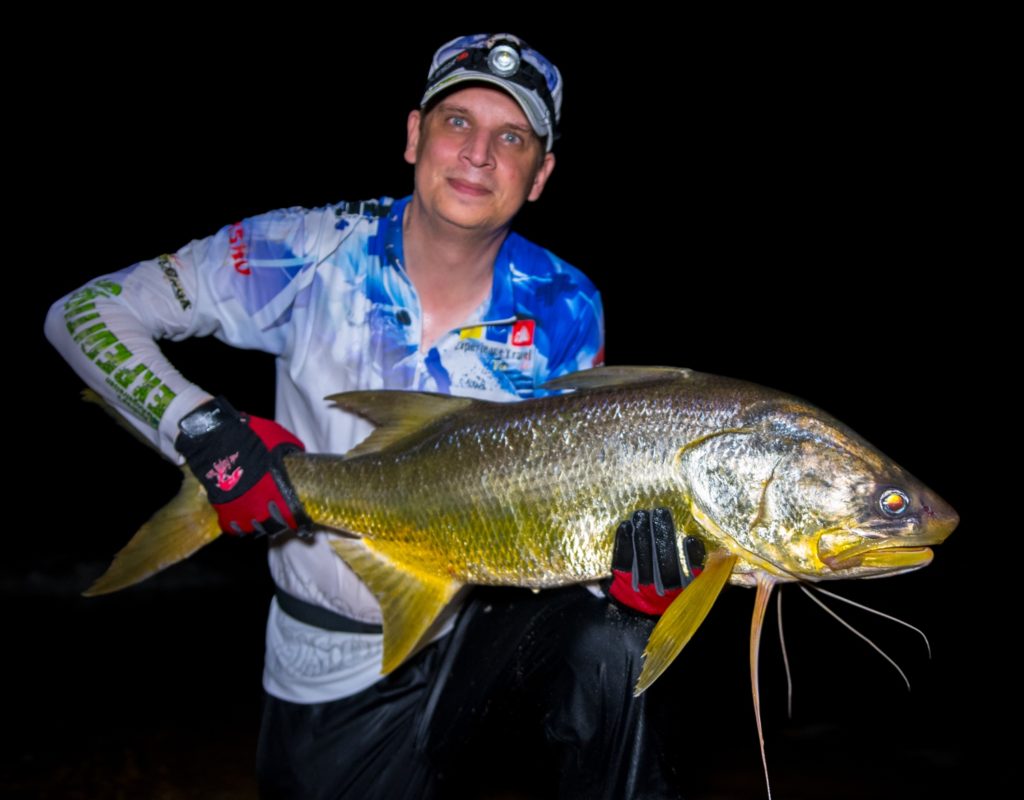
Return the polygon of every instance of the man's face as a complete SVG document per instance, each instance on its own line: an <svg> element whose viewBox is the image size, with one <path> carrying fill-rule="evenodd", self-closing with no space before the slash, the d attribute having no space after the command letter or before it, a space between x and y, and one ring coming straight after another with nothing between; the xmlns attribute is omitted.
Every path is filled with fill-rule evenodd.
<svg viewBox="0 0 1024 800"><path fill-rule="evenodd" d="M447 95L421 120L421 111L413 110L408 117L406 160L415 166L415 196L426 212L460 228L485 232L507 227L524 202L538 199L554 166L554 156L544 150L521 108L512 97L496 89L474 86Z"/></svg>

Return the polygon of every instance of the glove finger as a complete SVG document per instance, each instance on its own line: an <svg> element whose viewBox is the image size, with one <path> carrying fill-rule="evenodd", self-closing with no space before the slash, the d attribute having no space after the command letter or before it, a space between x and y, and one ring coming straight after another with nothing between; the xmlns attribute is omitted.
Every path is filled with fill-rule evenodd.
<svg viewBox="0 0 1024 800"><path fill-rule="evenodd" d="M687 536L684 540L684 546L683 565L685 573L684 578L685 583L688 584L698 575L703 568L706 560L706 549L703 543L699 538L692 536Z"/></svg>
<svg viewBox="0 0 1024 800"><path fill-rule="evenodd" d="M290 525L278 508L280 516L275 516L286 529L304 529L312 526L312 521L309 517L294 487L288 478L282 458L290 453L304 451L303 447L294 445L290 443L283 443L276 446L271 453L271 471L285 507L295 521L295 526Z"/></svg>
<svg viewBox="0 0 1024 800"><path fill-rule="evenodd" d="M634 557L633 540L634 530L632 522L628 520L619 524L616 533L612 563L612 570L632 573Z"/></svg>
<svg viewBox="0 0 1024 800"><path fill-rule="evenodd" d="M637 582L641 585L648 585L654 582L653 557L653 536L651 528L651 514L645 510L637 510L632 517L635 572Z"/></svg>
<svg viewBox="0 0 1024 800"><path fill-rule="evenodd" d="M268 513L278 524L282 528L287 528L288 526L286 521L276 502L272 500L268 502Z"/></svg>
<svg viewBox="0 0 1024 800"><path fill-rule="evenodd" d="M268 511L269 517L264 523L268 534L273 538L292 529L278 505L274 500L268 501Z"/></svg>
<svg viewBox="0 0 1024 800"><path fill-rule="evenodd" d="M654 572L654 583L659 594L666 589L678 589L684 585L674 525L671 513L667 508L655 508L651 514L652 545L656 558L657 568Z"/></svg>

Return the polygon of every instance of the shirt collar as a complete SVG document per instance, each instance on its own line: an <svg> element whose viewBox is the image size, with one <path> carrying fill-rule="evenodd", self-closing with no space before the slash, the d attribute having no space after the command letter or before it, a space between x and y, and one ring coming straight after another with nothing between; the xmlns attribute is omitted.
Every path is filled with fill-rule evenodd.
<svg viewBox="0 0 1024 800"><path fill-rule="evenodd" d="M493 271L491 292L489 302L484 306L480 318L469 321L463 326L491 324L508 324L516 320L516 307L513 283L513 256L518 238L517 234L510 232L503 242L496 257ZM384 264L404 271L404 255L402 231L402 221L405 209L412 196L411 195L394 202L389 212L381 221L382 229L378 234L381 249L378 253Z"/></svg>

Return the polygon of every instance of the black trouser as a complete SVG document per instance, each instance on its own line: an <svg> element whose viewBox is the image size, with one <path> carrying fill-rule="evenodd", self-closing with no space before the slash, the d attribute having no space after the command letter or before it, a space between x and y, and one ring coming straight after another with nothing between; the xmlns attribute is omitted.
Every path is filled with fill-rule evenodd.
<svg viewBox="0 0 1024 800"><path fill-rule="evenodd" d="M267 697L260 737L258 764L261 792L265 798L418 798L468 798L494 796L496 790L515 790L535 798L677 798L668 783L649 709L651 692L634 699L631 694L641 667L641 654L654 621L627 611L578 587L533 593L519 589L477 589L460 614L454 631L375 685L350 698L318 705L298 705Z"/></svg>

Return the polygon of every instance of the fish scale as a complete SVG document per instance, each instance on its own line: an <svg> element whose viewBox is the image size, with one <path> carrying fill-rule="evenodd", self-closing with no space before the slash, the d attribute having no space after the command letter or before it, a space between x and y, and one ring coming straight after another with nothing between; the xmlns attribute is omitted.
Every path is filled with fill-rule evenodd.
<svg viewBox="0 0 1024 800"><path fill-rule="evenodd" d="M413 445L346 459L299 455L286 458L288 475L311 516L322 524L371 539L384 539L417 548L417 558L428 559L436 570L475 583L524 585L539 588L595 579L609 574L614 531L625 509L660 506L675 508L681 520L686 514L681 471L674 467L675 442L703 434L700 417L689 415L689 431L678 423L686 418L668 391L648 396L637 392L594 392L586 397L567 395L533 401L525 418L520 404L481 404L473 413L442 420L430 434Z"/></svg>

